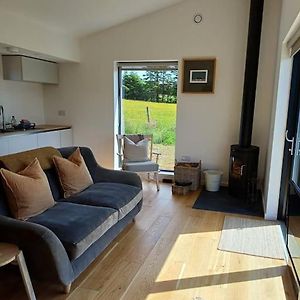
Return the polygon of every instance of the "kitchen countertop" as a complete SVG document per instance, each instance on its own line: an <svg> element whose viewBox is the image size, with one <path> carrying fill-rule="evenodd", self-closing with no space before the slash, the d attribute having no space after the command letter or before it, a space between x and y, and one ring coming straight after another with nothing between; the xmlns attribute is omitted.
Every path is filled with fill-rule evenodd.
<svg viewBox="0 0 300 300"><path fill-rule="evenodd" d="M64 125L56 125L43 124L39 125L35 125L37 126L33 129L25 130L17 130L9 132L0 133L0 138L3 137L17 136L24 135L34 134L46 132L63 130L72 128L70 127L72 126Z"/></svg>

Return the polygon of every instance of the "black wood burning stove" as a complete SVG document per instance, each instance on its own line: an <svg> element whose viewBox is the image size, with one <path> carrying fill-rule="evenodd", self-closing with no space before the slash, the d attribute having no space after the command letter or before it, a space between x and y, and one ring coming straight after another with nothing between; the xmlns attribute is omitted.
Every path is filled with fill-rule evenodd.
<svg viewBox="0 0 300 300"><path fill-rule="evenodd" d="M243 99L241 117L239 145L231 145L229 175L229 193L233 196L247 200L252 200L256 190L257 175L259 152L259 147L251 145L253 123L256 89L260 43L264 0L251 0L248 34L246 61L244 80Z"/></svg>
<svg viewBox="0 0 300 300"><path fill-rule="evenodd" d="M249 200L253 199L253 198L256 193L256 187L257 175L259 152L259 148L255 146L252 146L244 148L239 145L232 145L230 155L230 163L229 186L229 193L233 196L240 197L238 198Z"/></svg>

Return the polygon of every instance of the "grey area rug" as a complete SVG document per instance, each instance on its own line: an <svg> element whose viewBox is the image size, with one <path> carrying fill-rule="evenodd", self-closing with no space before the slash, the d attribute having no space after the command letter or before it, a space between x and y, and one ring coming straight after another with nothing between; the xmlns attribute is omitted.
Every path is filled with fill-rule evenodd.
<svg viewBox="0 0 300 300"><path fill-rule="evenodd" d="M285 246L280 223L276 222L261 220L257 220L245 218L232 217L226 216L225 218L221 236L218 248L220 250L257 256L278 259L285 259Z"/></svg>
<svg viewBox="0 0 300 300"><path fill-rule="evenodd" d="M251 203L247 203L246 201L233 197L229 195L227 187L221 187L218 192L209 192L205 190L201 191L201 192L198 198L194 203L193 208L198 209L214 211L222 211L220 212L239 214L257 216L263 216L263 212L262 201L260 192L257 193L257 201Z"/></svg>

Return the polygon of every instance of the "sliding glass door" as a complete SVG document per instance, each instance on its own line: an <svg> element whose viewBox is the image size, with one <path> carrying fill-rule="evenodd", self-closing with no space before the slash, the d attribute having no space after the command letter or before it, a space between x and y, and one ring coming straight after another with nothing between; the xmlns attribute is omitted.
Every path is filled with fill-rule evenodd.
<svg viewBox="0 0 300 300"><path fill-rule="evenodd" d="M300 51L294 57L291 82L289 106L285 140L283 167L281 180L280 203L278 216L286 221L287 232L285 236L288 250L290 255L292 268L295 272L296 277L299 283L300 273Z"/></svg>

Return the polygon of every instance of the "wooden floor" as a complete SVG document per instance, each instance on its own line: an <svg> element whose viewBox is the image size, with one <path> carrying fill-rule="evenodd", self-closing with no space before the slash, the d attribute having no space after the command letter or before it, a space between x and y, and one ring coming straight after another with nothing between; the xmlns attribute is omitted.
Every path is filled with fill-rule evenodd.
<svg viewBox="0 0 300 300"><path fill-rule="evenodd" d="M58 292L58 288L51 285L33 283L36 291L37 299L56 300L68 299L73 300L127 299L168 300L166 299L213 300L217 299L239 300L254 299L271 300L295 299L287 267L284 261L225 252L217 250L225 214L192 209L193 204L199 193L192 193L187 196L173 196L171 192L171 186L167 184L162 184L160 192L156 192L154 184L145 182L144 187L144 208L136 218L136 222L131 224L109 247L73 284L71 293L67 296ZM0 299L6 299L19 300L26 299L25 293L19 273L11 267L4 269L0 269Z"/></svg>

